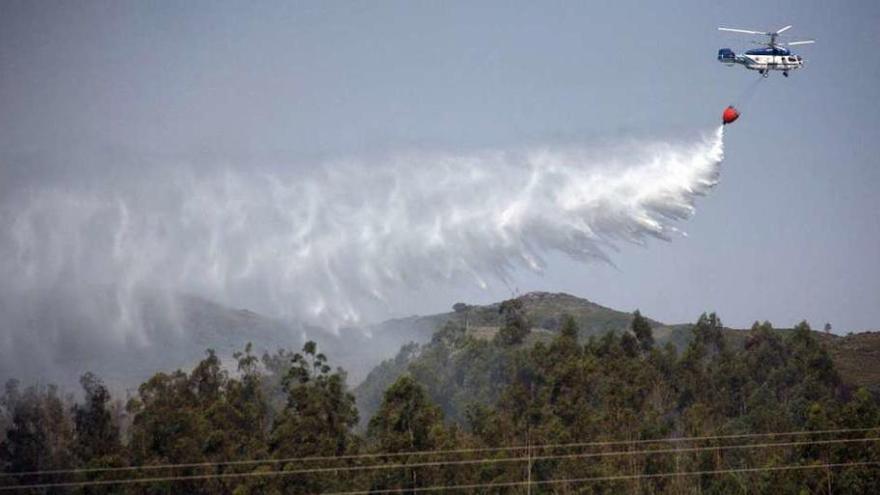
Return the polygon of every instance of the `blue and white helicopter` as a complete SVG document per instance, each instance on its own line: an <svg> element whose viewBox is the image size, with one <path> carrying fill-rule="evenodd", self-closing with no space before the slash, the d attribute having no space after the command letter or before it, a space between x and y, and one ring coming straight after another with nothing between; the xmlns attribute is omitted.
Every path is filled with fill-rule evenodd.
<svg viewBox="0 0 880 495"><path fill-rule="evenodd" d="M789 71L804 67L804 60L798 55L791 53L785 46L812 44L815 40L806 40L781 43L777 41L781 34L793 26L789 25L774 32L763 32L748 30L721 27L717 28L722 31L768 36L770 41L756 43L766 46L762 48L749 50L742 54L737 55L734 51L728 48L723 48L718 51L718 61L730 66L740 64L748 69L757 71L764 77L768 77L771 70L782 71L784 76L788 77Z"/></svg>

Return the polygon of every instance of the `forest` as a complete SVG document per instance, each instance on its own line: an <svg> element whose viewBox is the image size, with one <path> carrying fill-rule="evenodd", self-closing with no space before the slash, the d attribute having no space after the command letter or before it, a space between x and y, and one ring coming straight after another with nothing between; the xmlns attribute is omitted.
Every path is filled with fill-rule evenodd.
<svg viewBox="0 0 880 495"><path fill-rule="evenodd" d="M559 314L559 332L537 339L519 301L514 298L500 305L501 327L492 337L471 332L465 322L448 321L423 345L411 344L370 373L359 409L345 372L310 341L298 351L282 350L257 356L249 344L225 364L212 349L191 371L157 372L126 398L113 397L100 378L88 372L81 377L82 392L76 397L50 385L7 382L0 403L0 491L19 493L247 494L266 493L579 493L710 494L751 493L880 493L880 409L875 393L843 381L824 344L805 322L783 333L767 323L754 323L742 346L730 343L716 314L701 315L685 348L656 344L650 322L636 311L629 328L584 338L574 318Z"/></svg>

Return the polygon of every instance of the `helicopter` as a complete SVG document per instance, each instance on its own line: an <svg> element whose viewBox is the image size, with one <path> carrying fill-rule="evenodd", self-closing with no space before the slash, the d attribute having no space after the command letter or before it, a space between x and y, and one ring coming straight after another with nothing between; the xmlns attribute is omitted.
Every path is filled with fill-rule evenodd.
<svg viewBox="0 0 880 495"><path fill-rule="evenodd" d="M723 48L718 51L717 60L729 66L740 64L750 70L756 70L764 77L768 77L771 70L782 71L783 76L788 77L789 71L804 67L804 60L798 55L794 54L783 46L790 46L812 44L816 40L806 40L783 43L777 41L781 34L793 26L789 25L776 31L767 32L721 27L717 29L721 31L767 36L770 40L756 43L764 45L765 47L749 50L739 55L729 48Z"/></svg>

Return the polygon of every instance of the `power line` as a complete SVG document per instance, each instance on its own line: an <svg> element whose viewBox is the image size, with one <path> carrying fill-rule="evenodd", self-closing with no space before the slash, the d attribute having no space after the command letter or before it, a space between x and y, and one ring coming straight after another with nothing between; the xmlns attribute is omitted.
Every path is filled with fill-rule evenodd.
<svg viewBox="0 0 880 495"><path fill-rule="evenodd" d="M673 476L694 476L771 471L783 471L838 468L843 467L857 466L880 465L879 461L866 461L862 462L832 463L825 464L780 466L753 468L744 468L675 472L646 474L605 476L581 478L571 478L547 480L493 483L472 484L445 486L439 486L387 489L327 493L323 495L362 495L392 493L439 491L454 490L464 490L482 488L496 488L522 486L528 483L535 485L547 485L552 484L602 482L658 478Z"/></svg>
<svg viewBox="0 0 880 495"><path fill-rule="evenodd" d="M353 466L310 468L297 470L283 470L237 473L218 473L195 475L168 476L144 478L126 478L114 480L97 480L73 482L59 482L0 487L0 491L45 488L77 487L122 484L136 484L177 481L195 481L213 479L243 478L330 473L424 467L451 466L524 462L531 462L543 460L557 460L639 455L651 455L675 453L688 453L717 450L751 449L796 446L875 442L880 438L841 439L789 442L775 442L759 444L743 444L735 445L691 447L668 449L648 449L637 451L594 452L538 456L524 456L500 458L487 458L415 463L379 464L364 466Z"/></svg>
<svg viewBox="0 0 880 495"><path fill-rule="evenodd" d="M64 474L117 472L130 471L152 471L164 469L233 466L264 464L276 464L294 462L334 461L419 456L477 453L502 452L514 450L527 450L528 445L518 445L514 446L490 447L441 450L428 450L408 452L374 453L353 454L334 456L314 456L271 459L258 459L146 465L97 468L79 468L48 470L41 470L13 473L0 473L0 478L11 477ZM716 440L729 440L747 438L761 438L781 436L819 435L867 432L876 430L880 427L872 428L851 428L808 431L804 430L781 432L752 433L655 439L601 441L535 445L531 445L531 450L560 449L622 445L640 445L658 443L680 443Z"/></svg>

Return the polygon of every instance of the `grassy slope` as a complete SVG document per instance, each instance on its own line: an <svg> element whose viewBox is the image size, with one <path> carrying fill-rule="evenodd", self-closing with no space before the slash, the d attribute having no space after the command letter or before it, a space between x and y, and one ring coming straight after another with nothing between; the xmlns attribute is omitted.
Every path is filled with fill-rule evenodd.
<svg viewBox="0 0 880 495"><path fill-rule="evenodd" d="M865 332L841 337L833 338L829 344L829 350L836 366L844 380L856 386L864 386L876 394L880 394L880 332Z"/></svg>

